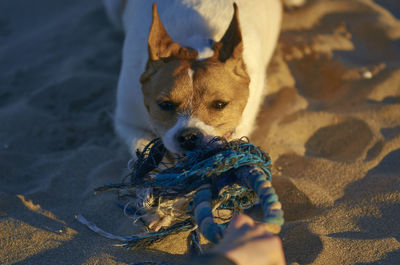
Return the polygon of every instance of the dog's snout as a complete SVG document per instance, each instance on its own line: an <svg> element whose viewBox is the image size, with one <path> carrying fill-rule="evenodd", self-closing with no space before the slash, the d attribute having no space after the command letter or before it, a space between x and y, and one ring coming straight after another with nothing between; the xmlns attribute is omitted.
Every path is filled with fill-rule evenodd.
<svg viewBox="0 0 400 265"><path fill-rule="evenodd" d="M199 129L195 128L184 128L177 132L176 137L176 139L180 146L185 150L193 150L197 148L201 143L203 138L203 134L202 133Z"/></svg>

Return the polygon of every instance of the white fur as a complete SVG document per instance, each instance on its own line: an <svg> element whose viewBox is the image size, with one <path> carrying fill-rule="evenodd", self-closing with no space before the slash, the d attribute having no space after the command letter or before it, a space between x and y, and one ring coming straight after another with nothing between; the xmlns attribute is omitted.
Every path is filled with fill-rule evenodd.
<svg viewBox="0 0 400 265"><path fill-rule="evenodd" d="M250 92L248 102L244 110L240 124L236 129L234 136L239 137L244 135L249 136L254 126L255 119L264 94L266 78L266 68L275 47L280 29L281 13L281 5L280 0L180 0L156 0L160 17L172 39L182 45L197 49L200 53L199 59L207 58L212 55L210 40L219 41L227 29L233 15L233 2L237 3L239 11L239 17L244 47L243 57L250 77ZM148 59L147 40L152 18L152 1L146 0L128 0L126 6L123 17L123 25L126 35L123 51L122 67L118 85L117 98L117 105L115 115L115 127L117 132L134 151L139 139L153 137L148 133L152 131L148 114L144 106L139 78L144 69ZM171 139L172 128L164 138L167 145ZM170 145L171 151L175 150L174 146Z"/></svg>
<svg viewBox="0 0 400 265"><path fill-rule="evenodd" d="M205 47L203 50L199 50L198 56L198 60L200 60L212 57L214 55L214 51L210 48L209 47Z"/></svg>
<svg viewBox="0 0 400 265"><path fill-rule="evenodd" d="M175 136L177 132L187 124L188 117L180 117L174 126L170 129L167 132L162 138L162 140L166 148L172 152L176 154L180 153L180 149L178 145L175 140Z"/></svg>
<svg viewBox="0 0 400 265"><path fill-rule="evenodd" d="M306 0L283 0L284 5L289 8L298 7L299 7L305 4Z"/></svg>
<svg viewBox="0 0 400 265"><path fill-rule="evenodd" d="M193 84L193 77L194 73L193 69L189 68L188 70L188 74L191 84L192 86Z"/></svg>
<svg viewBox="0 0 400 265"><path fill-rule="evenodd" d="M210 126L206 124L200 120L192 117L188 120L187 127L194 127L199 129L207 136L215 136L215 132L216 134L214 127Z"/></svg>
<svg viewBox="0 0 400 265"><path fill-rule="evenodd" d="M207 125L203 122L195 118L186 115L182 115L178 120L173 127L169 129L165 135L162 138L164 144L167 149L176 154L184 153L183 151L179 146L175 140L176 133L181 129L189 127L194 127L199 129L203 132L204 136L204 142L208 142L212 139L215 134L215 129L211 126Z"/></svg>

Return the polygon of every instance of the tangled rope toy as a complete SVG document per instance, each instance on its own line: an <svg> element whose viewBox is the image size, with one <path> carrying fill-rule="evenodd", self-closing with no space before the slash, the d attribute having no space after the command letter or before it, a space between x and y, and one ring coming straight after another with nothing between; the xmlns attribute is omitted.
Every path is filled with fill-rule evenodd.
<svg viewBox="0 0 400 265"><path fill-rule="evenodd" d="M183 210L170 216L170 225L157 231L152 231L129 237L112 237L120 240L122 245L128 248L135 247L147 246L169 235L190 230L191 232L188 238L189 247L197 251L201 251L199 231L206 239L215 244L222 239L224 230L227 226L234 212L241 211L251 207L258 201L263 211L263 219L261 223L272 233L279 233L284 222L281 204L271 183L271 161L269 155L256 146L252 144L245 138L228 142L222 138L215 138L207 145L200 149L188 152L182 157L177 159L174 166L169 167L162 162L167 152L159 137L148 144L142 152L137 151L137 159L133 165L129 182L108 185L95 189L96 193L117 189L122 197L135 197L134 203L120 203L124 210L143 217L149 209L159 210L165 202L175 202L183 198ZM229 218L221 218L222 222L216 223L214 214L220 210L227 210L232 213ZM90 223L86 222L89 227L99 233ZM83 224L87 220L80 220Z"/></svg>

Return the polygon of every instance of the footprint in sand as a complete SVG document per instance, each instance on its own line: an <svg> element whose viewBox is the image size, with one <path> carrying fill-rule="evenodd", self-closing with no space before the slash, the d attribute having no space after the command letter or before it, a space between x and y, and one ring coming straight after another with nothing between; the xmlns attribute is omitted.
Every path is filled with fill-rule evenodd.
<svg viewBox="0 0 400 265"><path fill-rule="evenodd" d="M306 143L306 155L325 158L331 160L345 162L353 161L360 157L364 152L373 138L373 133L367 124L361 120L350 118L338 124L324 127L316 131L313 136L310 137Z"/></svg>
<svg viewBox="0 0 400 265"><path fill-rule="evenodd" d="M321 240L319 236L310 231L310 230L306 223L294 223L282 231L282 237L285 255L287 259L287 264L311 264L316 259L318 255L323 249L323 245Z"/></svg>
<svg viewBox="0 0 400 265"><path fill-rule="evenodd" d="M274 187L276 190L282 204L285 215L285 221L287 222L299 220L312 216L315 210L315 207L305 193L299 190L293 183L289 178L281 176L282 177L275 177L273 180Z"/></svg>
<svg viewBox="0 0 400 265"><path fill-rule="evenodd" d="M291 180L286 177L280 176L278 177L273 177L273 186L279 198L279 200L282 204L282 208L284 212L284 218L286 223L299 220L305 219L313 215L315 211L315 207L305 193L299 190ZM246 213L254 217L255 219L260 220L262 219L263 215L262 209L259 207L253 207L246 211Z"/></svg>

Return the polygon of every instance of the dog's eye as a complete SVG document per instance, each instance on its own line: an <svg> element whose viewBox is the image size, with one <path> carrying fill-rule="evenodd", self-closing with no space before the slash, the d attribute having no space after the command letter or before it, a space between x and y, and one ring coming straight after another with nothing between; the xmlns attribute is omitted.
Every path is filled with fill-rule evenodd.
<svg viewBox="0 0 400 265"><path fill-rule="evenodd" d="M167 111L174 111L177 107L178 106L174 103L170 101L163 101L159 103L158 104L158 105L162 110Z"/></svg>
<svg viewBox="0 0 400 265"><path fill-rule="evenodd" d="M227 106L229 102L226 102L217 100L217 101L212 102L212 105L211 103L212 108L219 110L221 110Z"/></svg>

